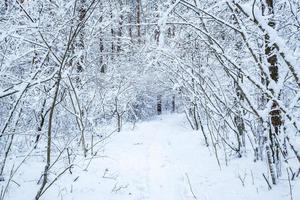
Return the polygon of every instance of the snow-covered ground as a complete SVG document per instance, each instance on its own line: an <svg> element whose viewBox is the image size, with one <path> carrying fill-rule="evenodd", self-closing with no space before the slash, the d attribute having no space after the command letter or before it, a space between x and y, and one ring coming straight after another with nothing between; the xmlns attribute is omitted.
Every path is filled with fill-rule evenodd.
<svg viewBox="0 0 300 200"><path fill-rule="evenodd" d="M45 193L42 199L53 200L59 199L66 200L188 200L192 199L207 200L290 200L290 191L288 181L282 178L279 184L269 191L266 183L263 179L262 173L267 174L265 163L255 163L249 158L232 158L226 167L222 152L218 152L221 162L221 169L218 165L213 149L205 147L201 134L190 130L183 115L164 115L151 121L138 123L134 130L128 129L112 136L97 157L80 162L73 170L72 174L66 173ZM13 184L9 192L8 199L17 200L33 199L39 187L31 177L38 177L43 169L43 163L38 163L28 160L19 171L15 180L20 186ZM294 200L300 200L300 187L299 180L292 183Z"/></svg>

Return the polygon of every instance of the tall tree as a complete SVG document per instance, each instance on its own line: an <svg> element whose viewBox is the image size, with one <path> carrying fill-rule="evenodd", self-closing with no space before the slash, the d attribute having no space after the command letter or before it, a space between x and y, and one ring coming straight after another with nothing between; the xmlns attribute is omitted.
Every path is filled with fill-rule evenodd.
<svg viewBox="0 0 300 200"><path fill-rule="evenodd" d="M272 180L272 184L276 184L276 176L278 175L280 174L280 170L279 166L280 162L280 154L279 150L280 146L278 136L280 134L280 130L282 123L281 116L281 112L278 104L276 100L269 99L271 102L271 109L269 113L270 121L269 134L269 138L270 144L267 144L267 150L268 158ZM280 92L276 94L275 92L276 88L276 84L278 83L279 77L278 61L276 49L274 45L270 39L270 36L267 32L264 37L265 39L265 53L267 60L270 79L270 83L267 83L267 87L273 95L279 98ZM274 16L274 0L265 0L262 5L263 13L264 16L267 16L268 21L268 25L274 29L276 28ZM276 174L275 170L273 166L276 166L277 174ZM272 158L270 157L272 154Z"/></svg>

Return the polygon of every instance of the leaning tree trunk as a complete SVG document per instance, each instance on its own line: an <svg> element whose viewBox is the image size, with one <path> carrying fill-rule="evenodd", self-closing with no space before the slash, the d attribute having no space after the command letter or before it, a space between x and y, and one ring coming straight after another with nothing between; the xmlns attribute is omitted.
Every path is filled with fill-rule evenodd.
<svg viewBox="0 0 300 200"><path fill-rule="evenodd" d="M268 143L269 148L266 149L268 158L269 166L273 184L276 184L276 180L280 173L280 167L279 146L279 142L276 138L280 133L280 127L282 126L281 113L280 109L277 102L273 100L268 99L268 101L272 101L271 109L269 112L269 119L270 123L268 136L269 140L269 145ZM269 73L271 81L277 83L279 78L278 61L277 55L276 53L276 49L274 45L270 39L270 35L266 33L264 37L265 41L265 54L267 58L268 64ZM268 25L273 28L275 28L275 23L273 18L274 12L274 0L264 0L263 7L263 14L268 16ZM267 83L267 86L272 94L275 96L274 88L270 87L270 83ZM276 165L277 173L275 173L274 165L275 167Z"/></svg>

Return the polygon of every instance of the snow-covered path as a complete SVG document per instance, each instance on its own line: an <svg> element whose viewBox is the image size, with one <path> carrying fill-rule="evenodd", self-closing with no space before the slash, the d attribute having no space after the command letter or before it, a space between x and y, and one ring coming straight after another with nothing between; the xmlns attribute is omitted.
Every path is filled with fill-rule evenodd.
<svg viewBox="0 0 300 200"><path fill-rule="evenodd" d="M232 159L227 167L224 162L223 152L218 152L221 163L221 170L218 165L213 150L205 146L201 134L190 130L183 115L166 115L154 120L137 124L134 130L129 129L113 136L99 153L100 157L91 160L87 159L81 166L75 168L72 175L67 174L57 181L45 195L44 199L51 200L57 199L68 200L180 200L256 200L260 199L269 200L290 200L288 182L284 181L269 192L266 184L262 177L262 172L267 174L264 163L255 163L251 160L246 158L240 159ZM32 199L38 188L31 180L24 180L24 184L28 184L26 191L17 190L11 195L11 199L18 199L21 195L23 199ZM295 191L294 200L300 199L299 192ZM292 187L299 188L299 184ZM83 171L88 164L88 169ZM27 177L33 177L30 173Z"/></svg>
<svg viewBox="0 0 300 200"><path fill-rule="evenodd" d="M110 144L107 145L105 152L116 162L110 163L111 167L112 173L118 173L118 182L120 190L112 194L108 194L105 199L124 200L128 199L141 200L188 200L197 198L202 200L248 200L267 199L278 200L289 199L289 193L288 186L283 184L281 188L275 188L273 192L268 192L267 186L261 176L266 168L262 163L253 163L253 161L245 158L242 160L231 160L227 168L223 156L223 152L219 152L219 156L221 161L221 170L218 165L212 148L205 147L201 134L196 132L191 131L183 115L168 115L149 122L145 122L138 124L134 131L125 131L114 137Z"/></svg>

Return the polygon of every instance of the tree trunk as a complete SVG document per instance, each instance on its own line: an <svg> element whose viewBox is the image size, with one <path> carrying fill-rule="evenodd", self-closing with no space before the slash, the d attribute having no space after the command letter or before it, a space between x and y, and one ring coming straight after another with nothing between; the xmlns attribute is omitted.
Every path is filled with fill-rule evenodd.
<svg viewBox="0 0 300 200"><path fill-rule="evenodd" d="M82 54L81 54L78 62L77 63L77 71L78 73L83 71L83 67L82 65L84 62L84 57L83 53L84 49L84 38L85 36L84 31L84 27L83 27L79 34L79 44L78 42L79 50L80 48ZM81 0L80 3L81 3L79 13L79 19L80 23L83 23L83 21L86 15L87 9L86 11L85 2L87 0Z"/></svg>
<svg viewBox="0 0 300 200"><path fill-rule="evenodd" d="M137 30L137 35L139 39L140 42L141 32L141 0L136 0L136 14Z"/></svg>
<svg viewBox="0 0 300 200"><path fill-rule="evenodd" d="M157 114L160 115L162 114L162 97L163 96L159 95L157 97Z"/></svg>
<svg viewBox="0 0 300 200"><path fill-rule="evenodd" d="M266 153L268 154L268 160L270 168L276 166L279 170L278 165L280 164L279 155L279 145L276 139L280 132L280 127L282 126L281 113L280 109L276 101L271 100L272 104L271 109L269 113L270 123L269 132L269 136L270 150ZM270 40L270 36L267 34L265 34L265 54L267 58L268 64L269 74L272 82L277 83L279 78L278 63L277 55L276 53L276 49L274 45ZM274 4L273 0L265 0L263 7L263 15L267 15L269 20L268 25L273 28L275 28L275 23L273 18L274 12ZM276 176L275 169L270 169L273 184L276 184ZM267 86L272 94L275 95L274 89L269 87L270 83L267 83ZM279 171L277 171L277 176L279 175ZM270 99L267 100L270 101Z"/></svg>
<svg viewBox="0 0 300 200"><path fill-rule="evenodd" d="M174 113L176 110L176 104L175 99L176 101L175 96L174 94L172 97L172 112Z"/></svg>
<svg viewBox="0 0 300 200"><path fill-rule="evenodd" d="M119 17L119 23L118 34L118 38L117 51L118 53L121 52L121 42L122 32L122 28L124 17L122 13L122 10L123 6L122 1L118 1L120 2L120 13L121 13Z"/></svg>

